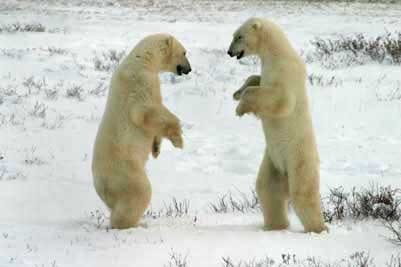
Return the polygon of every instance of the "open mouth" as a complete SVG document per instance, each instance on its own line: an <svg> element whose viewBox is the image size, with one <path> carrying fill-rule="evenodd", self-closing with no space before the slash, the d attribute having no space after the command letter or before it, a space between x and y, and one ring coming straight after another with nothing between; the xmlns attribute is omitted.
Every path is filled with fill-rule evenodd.
<svg viewBox="0 0 401 267"><path fill-rule="evenodd" d="M237 56L237 58L238 60L242 58L244 55L244 50L242 50Z"/></svg>
<svg viewBox="0 0 401 267"><path fill-rule="evenodd" d="M178 65L177 68L177 73L180 77L183 73L183 69L181 65Z"/></svg>

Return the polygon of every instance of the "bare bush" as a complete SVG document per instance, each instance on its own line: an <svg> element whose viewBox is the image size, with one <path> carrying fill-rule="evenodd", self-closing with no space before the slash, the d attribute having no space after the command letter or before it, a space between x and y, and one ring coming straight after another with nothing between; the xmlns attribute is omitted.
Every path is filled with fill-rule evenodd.
<svg viewBox="0 0 401 267"><path fill-rule="evenodd" d="M401 85L399 81L397 85L393 90L392 90L388 93L384 95L379 95L377 91L376 93L376 98L379 102L383 102L400 101L401 99Z"/></svg>
<svg viewBox="0 0 401 267"><path fill-rule="evenodd" d="M99 210L95 210L90 212L90 218L94 223L97 229L99 229L103 227L106 217L106 216L103 212Z"/></svg>
<svg viewBox="0 0 401 267"><path fill-rule="evenodd" d="M172 251L170 254L170 259L168 263L169 264L164 265L164 267L189 267L187 259L188 255L183 255L179 253Z"/></svg>
<svg viewBox="0 0 401 267"><path fill-rule="evenodd" d="M376 219L383 219L396 220L401 217L401 190L397 189L393 189L389 186L383 187L372 185L368 188L354 188L349 192L345 192L342 187L332 188L328 196L322 199L323 213L326 222L331 222L348 218L356 220L361 220L369 218ZM216 202L209 204L212 211L216 213L241 212L241 213L252 212L260 212L260 204L257 195L255 191L251 191L251 195L240 192L234 195L230 192L218 198Z"/></svg>
<svg viewBox="0 0 401 267"><path fill-rule="evenodd" d="M383 221L383 225L385 226L388 231L390 235L389 240L394 243L401 246L401 219L397 221L392 221L388 219L384 219Z"/></svg>
<svg viewBox="0 0 401 267"><path fill-rule="evenodd" d="M104 83L99 83L96 87L90 90L89 89L89 94L97 96L103 96L105 95L108 88Z"/></svg>
<svg viewBox="0 0 401 267"><path fill-rule="evenodd" d="M68 50L62 48L52 47L49 47L45 48L45 52L46 51L51 55L49 56L58 55L64 55L68 53Z"/></svg>
<svg viewBox="0 0 401 267"><path fill-rule="evenodd" d="M42 165L46 162L40 158L36 154L36 150L37 148L33 146L33 147L29 148L31 149L26 150L26 154L24 162L28 165Z"/></svg>
<svg viewBox="0 0 401 267"><path fill-rule="evenodd" d="M47 83L44 77L40 79L36 79L34 78L36 77L32 76L28 78L27 78L23 81L22 85L28 89L28 95L32 95L30 94L35 93L38 94L39 93L47 87Z"/></svg>
<svg viewBox="0 0 401 267"><path fill-rule="evenodd" d="M47 99L52 100L56 100L58 97L59 93L62 89L64 85L64 81L62 79L55 84L51 86L47 86L44 90L45 95Z"/></svg>
<svg viewBox="0 0 401 267"><path fill-rule="evenodd" d="M4 166L0 166L0 181L8 181L24 179L25 177L22 172L16 171L18 172L9 172L7 168Z"/></svg>
<svg viewBox="0 0 401 267"><path fill-rule="evenodd" d="M45 118L46 116L47 107L46 105L42 103L36 102L33 108L29 113L31 116L41 118Z"/></svg>
<svg viewBox="0 0 401 267"><path fill-rule="evenodd" d="M8 117L8 118L7 122L14 126L23 125L25 121L25 117L16 117L18 116L14 113L12 114Z"/></svg>
<svg viewBox="0 0 401 267"><path fill-rule="evenodd" d="M168 204L165 203L163 208L157 211L152 210L151 208L146 211L144 215L144 217L154 218L152 219L163 217L181 217L185 216L189 214L189 207L190 205L189 200L183 199L185 200L179 201L175 198L172 198L172 202Z"/></svg>
<svg viewBox="0 0 401 267"><path fill-rule="evenodd" d="M43 124L42 122L41 127L51 130L57 129L62 127L65 121L68 117L64 115L60 114L54 119L49 121L43 121Z"/></svg>
<svg viewBox="0 0 401 267"><path fill-rule="evenodd" d="M364 267L375 266L373 262L373 258L369 255L371 254L361 251L363 252L357 252L351 255L349 258L348 262L351 263L351 266L360 267Z"/></svg>
<svg viewBox="0 0 401 267"><path fill-rule="evenodd" d="M45 90L45 94L47 99L53 100L57 99L58 95L58 90L55 88L50 88Z"/></svg>
<svg viewBox="0 0 401 267"><path fill-rule="evenodd" d="M82 86L80 85L72 85L71 87L66 89L66 97L71 98L75 98L80 101L83 101L84 99L84 95L83 97L84 90Z"/></svg>
<svg viewBox="0 0 401 267"><path fill-rule="evenodd" d="M311 53L307 55L307 61L311 62L318 60L322 62L325 67L334 68L345 66L358 65L364 64L367 58L368 59L375 62L382 63L387 62L391 64L401 64L401 32L394 33L389 33L373 38L367 38L362 33L351 36L340 36L336 39L327 39L317 38L311 42L315 50Z"/></svg>
<svg viewBox="0 0 401 267"><path fill-rule="evenodd" d="M0 87L0 96L4 98L4 97L9 96L18 95L17 90L17 86L15 85L7 85L7 87Z"/></svg>
<svg viewBox="0 0 401 267"><path fill-rule="evenodd" d="M3 48L1 48L0 51L1 54L7 57L15 59L20 59L22 58L24 53L19 49L7 48L9 49Z"/></svg>
<svg viewBox="0 0 401 267"><path fill-rule="evenodd" d="M19 180L24 179L27 177L21 172L17 172L15 173L11 173L5 176L5 180L11 181L14 180Z"/></svg>
<svg viewBox="0 0 401 267"><path fill-rule="evenodd" d="M223 261L222 266L225 267L271 267L276 266L275 263L276 262L268 257L265 258L260 260L252 259L254 260L246 260L235 263L228 257L223 257L222 260Z"/></svg>
<svg viewBox="0 0 401 267"><path fill-rule="evenodd" d="M401 217L400 205L401 203L401 193L399 189L393 189L390 187L381 187L372 185L369 189L364 188L360 189L353 188L351 192L345 193L342 187L331 189L330 194L327 198L323 199L323 215L326 222L331 222L335 220L342 220L345 218L349 218L359 220L370 218L377 219L383 219L392 221L397 220Z"/></svg>
<svg viewBox="0 0 401 267"><path fill-rule="evenodd" d="M102 71L113 71L118 65L121 60L125 55L125 51L118 51L113 49L107 50L109 51L104 52L100 55L96 55L93 60L94 62L94 66L95 70Z"/></svg>
<svg viewBox="0 0 401 267"><path fill-rule="evenodd" d="M343 188L339 187L341 188L334 188L330 189L330 194L328 197L328 201L326 201L322 212L326 222L331 222L334 220L341 220L346 216L347 206L348 194L344 193L344 192Z"/></svg>
<svg viewBox="0 0 401 267"><path fill-rule="evenodd" d="M387 267L401 267L401 256L399 253L397 256L393 255L392 256L390 259L386 264Z"/></svg>
<svg viewBox="0 0 401 267"><path fill-rule="evenodd" d="M7 32L7 33L24 32L44 32L46 31L46 27L40 23L34 23L22 24L18 22L13 24L1 25L0 28L0 33Z"/></svg>
<svg viewBox="0 0 401 267"><path fill-rule="evenodd" d="M381 218L391 220L397 220L400 218L401 214L399 207L401 203L400 194L400 189L393 189L390 187L380 187L372 185L369 189L363 189L358 191L354 188L351 194L352 199L349 204L350 209L353 217L359 219L368 217L377 219Z"/></svg>
<svg viewBox="0 0 401 267"><path fill-rule="evenodd" d="M242 260L237 262L233 262L229 257L223 257L222 260L223 261L222 266L225 267L282 267L286 266L303 267L367 267L371 267L376 266L374 263L374 259L367 253L362 251L354 253L348 257L332 262L327 262L320 259L316 257L309 257L305 259L298 259L295 254L281 254L281 261L276 261L269 257L266 257L262 259Z"/></svg>
<svg viewBox="0 0 401 267"><path fill-rule="evenodd" d="M259 202L255 191L251 190L251 197L239 191L237 196L235 196L230 192L222 196L218 199L216 203L210 203L210 207L214 213L242 212L240 213L259 211L260 207L259 206Z"/></svg>
<svg viewBox="0 0 401 267"><path fill-rule="evenodd" d="M342 85L342 81L337 78L338 77L332 76L327 78L322 75L320 75L312 73L313 74L308 75L308 80L311 86L320 86L324 87L331 86L338 87L336 86Z"/></svg>

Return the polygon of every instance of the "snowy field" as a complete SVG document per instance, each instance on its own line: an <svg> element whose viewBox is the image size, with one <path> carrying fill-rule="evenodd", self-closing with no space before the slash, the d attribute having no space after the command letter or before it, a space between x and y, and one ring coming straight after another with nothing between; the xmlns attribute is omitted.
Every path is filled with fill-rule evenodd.
<svg viewBox="0 0 401 267"><path fill-rule="evenodd" d="M357 266L385 266L391 256L400 253L401 249L387 240L387 231L378 220L338 221L328 224L330 232L319 235L302 233L302 226L292 211L290 229L284 231L262 232L262 214L256 210L216 213L211 209L211 205L230 192L241 199L243 193L250 198L265 145L260 123L252 116L236 117L232 94L249 74L259 72L259 63L253 59L237 61L226 54L234 30L250 16L262 16L280 23L308 65L311 107L321 158L321 181L322 197L327 196L331 188L342 186L346 191L371 185L401 187L401 77L400 64L394 64L387 58L380 62L362 54L336 53L326 57L319 55L313 42L317 37L326 40L362 33L367 39L401 31L401 4L309 4L301 2L215 1L146 1L99 4L100 1L47 1L17 1L3 0L0 9L0 266L36 266L40 267L85 266L103 267L120 266L234 266L227 263L228 257L235 263L268 257L281 266L303 266L298 263L309 256L327 262L337 262L361 251L372 258L373 264ZM108 212L94 191L90 169L93 142L104 107L110 77L115 63L145 35L165 31L176 36L187 49L193 72L185 78L167 74L161 75L163 96L166 105L181 118L184 127L185 149L175 150L168 141L163 142L161 155L157 160L149 159L147 169L153 188L153 196L150 210L144 218L147 227L120 231L108 229ZM174 198L177 202L177 209L172 205Z"/></svg>

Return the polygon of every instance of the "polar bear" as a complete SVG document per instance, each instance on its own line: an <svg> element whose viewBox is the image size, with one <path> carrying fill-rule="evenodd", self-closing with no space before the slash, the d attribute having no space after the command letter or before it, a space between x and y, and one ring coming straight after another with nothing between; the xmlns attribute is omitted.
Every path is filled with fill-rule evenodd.
<svg viewBox="0 0 401 267"><path fill-rule="evenodd" d="M287 213L288 201L291 200L296 213L301 221L306 232L314 232L319 233L326 229L321 211L320 194L319 159L309 107L306 89L306 69L305 65L279 26L268 20L257 18L251 18L244 23L234 34L228 53L232 57L240 58L256 54L262 61L261 75L251 75L240 89L234 93L234 100L240 100L235 112L239 117L250 112L261 119L265 136L266 144L265 154L259 171L256 183L256 191L260 201L266 230L275 230L288 228L289 223Z"/></svg>
<svg viewBox="0 0 401 267"><path fill-rule="evenodd" d="M179 119L163 105L160 87L159 72L172 72L179 75L187 74L192 70L186 55L186 51L180 42L170 35L166 34L155 34L145 38L138 43L117 68L113 74L105 110L95 141L92 165L95 190L111 212L111 228L123 229L137 226L151 199L151 186L144 169L147 160L150 153L156 158L160 151L160 144L162 136L168 138L176 148L183 148L182 132Z"/></svg>

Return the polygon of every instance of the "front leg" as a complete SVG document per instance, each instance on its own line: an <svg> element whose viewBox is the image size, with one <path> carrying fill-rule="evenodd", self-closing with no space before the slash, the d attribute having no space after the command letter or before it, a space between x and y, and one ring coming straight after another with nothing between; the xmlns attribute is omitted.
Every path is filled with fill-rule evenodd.
<svg viewBox="0 0 401 267"><path fill-rule="evenodd" d="M252 86L259 86L260 84L260 79L261 79L260 75L250 75L252 76L248 77L244 84L236 91L233 95L234 100L240 100L241 97L247 87Z"/></svg>
<svg viewBox="0 0 401 267"><path fill-rule="evenodd" d="M161 147L162 138L159 136L155 136L153 141L152 148L152 155L155 159L159 156Z"/></svg>
<svg viewBox="0 0 401 267"><path fill-rule="evenodd" d="M291 114L295 106L296 100L294 94L286 88L281 86L273 87L249 86L241 97L241 99L236 109L236 115L241 116L248 113L252 113L259 117L285 117Z"/></svg>
<svg viewBox="0 0 401 267"><path fill-rule="evenodd" d="M182 130L179 119L165 107L162 105L153 105L151 106L141 106L132 108L130 114L131 119L135 125L142 128L154 136L159 136L168 138L176 148L183 148Z"/></svg>

